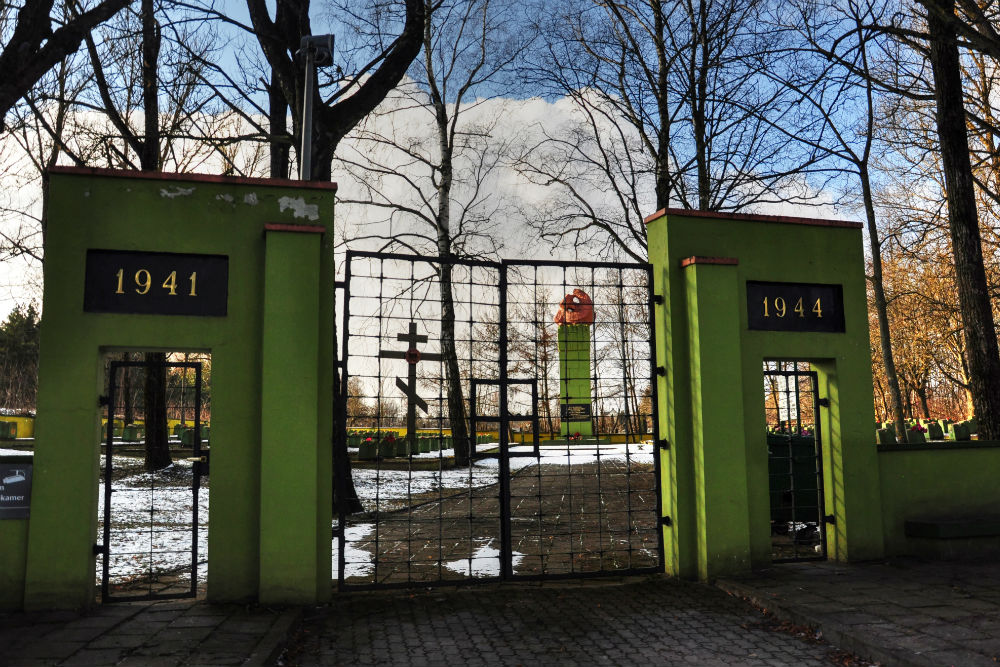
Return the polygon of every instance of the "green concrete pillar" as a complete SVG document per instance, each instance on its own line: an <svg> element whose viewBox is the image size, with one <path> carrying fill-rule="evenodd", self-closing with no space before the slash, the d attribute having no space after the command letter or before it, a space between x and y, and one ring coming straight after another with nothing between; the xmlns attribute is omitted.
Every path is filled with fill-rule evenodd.
<svg viewBox="0 0 1000 667"><path fill-rule="evenodd" d="M737 279L736 261L725 258L691 258L682 262L684 286L686 292L692 416L691 457L683 459L694 463L690 471L678 470L678 474L694 479L698 577L705 580L749 570L751 566L751 556L747 491L747 448L744 421L742 392L733 390L743 385L741 369L740 285Z"/></svg>
<svg viewBox="0 0 1000 667"><path fill-rule="evenodd" d="M323 226L267 225L264 270L264 315L262 341L261 460L260 475L260 554L259 599L262 604L307 604L316 602L317 560L317 516L319 444L317 411L320 371L320 263Z"/></svg>
<svg viewBox="0 0 1000 667"><path fill-rule="evenodd" d="M590 341L591 327L586 324L563 324L558 327L558 340L560 383L560 434L565 437L578 433L585 437L593 435L592 424L591 353Z"/></svg>

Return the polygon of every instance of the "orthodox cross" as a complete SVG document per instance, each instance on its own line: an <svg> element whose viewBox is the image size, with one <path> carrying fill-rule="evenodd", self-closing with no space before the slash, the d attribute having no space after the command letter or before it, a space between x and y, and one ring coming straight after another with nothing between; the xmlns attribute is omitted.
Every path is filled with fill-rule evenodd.
<svg viewBox="0 0 1000 667"><path fill-rule="evenodd" d="M415 440L416 428L416 407L418 406L427 414L428 408L426 403L417 393L416 365L420 360L437 361L441 360L441 354L421 352L416 347L418 343L426 343L429 338L425 335L418 335L416 322L410 322L408 333L397 333L397 340L408 343L409 347L405 352L379 349L379 358L396 359L404 359L409 365L408 380L405 384L401 378L396 377L396 385L407 398L407 435L412 445Z"/></svg>

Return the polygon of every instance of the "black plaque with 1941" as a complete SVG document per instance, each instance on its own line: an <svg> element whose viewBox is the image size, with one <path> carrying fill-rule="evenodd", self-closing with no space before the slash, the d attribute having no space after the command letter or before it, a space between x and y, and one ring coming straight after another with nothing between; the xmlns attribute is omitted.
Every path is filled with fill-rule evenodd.
<svg viewBox="0 0 1000 667"><path fill-rule="evenodd" d="M84 312L205 316L226 316L228 296L228 257L220 255L90 249L87 253L84 292Z"/></svg>
<svg viewBox="0 0 1000 667"><path fill-rule="evenodd" d="M842 333L845 329L842 284L825 284L746 281L748 328L752 330L801 332L819 332Z"/></svg>

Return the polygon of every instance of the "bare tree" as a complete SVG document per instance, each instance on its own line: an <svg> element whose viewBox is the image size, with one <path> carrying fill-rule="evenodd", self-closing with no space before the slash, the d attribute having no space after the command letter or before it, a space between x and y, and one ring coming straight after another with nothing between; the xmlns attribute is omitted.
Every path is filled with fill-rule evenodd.
<svg viewBox="0 0 1000 667"><path fill-rule="evenodd" d="M823 178L817 187L827 192L837 191L839 203L859 205L864 213L868 235L871 273L869 277L878 327L881 361L885 372L890 407L897 435L901 438L905 428L902 399L892 348L892 339L882 274L882 248L873 192L872 162L878 123L877 108L884 93L876 85L871 44L882 37L881 31L870 26L885 20L888 7L883 3L872 3L864 0L808 2L796 0L774 6L768 16L767 25L782 37L779 50L759 53L759 73L789 90L799 101L773 128L800 145L817 163L816 172Z"/></svg>
<svg viewBox="0 0 1000 667"><path fill-rule="evenodd" d="M425 1L422 58L411 70L411 78L389 102L361 125L350 150L339 157L338 163L350 172L364 188L365 198L344 201L387 213L380 223L402 218L400 227L379 228L361 237L439 257L438 276L441 329L441 351L444 367L449 418L458 465L467 464L470 448L467 416L456 345L452 259L494 253L497 247L496 214L499 203L491 193L490 181L501 162L504 147L493 137L493 129L502 117L503 109L490 101L501 84L501 77L525 46L508 28L509 9L488 0L448 3ZM404 122L429 122L431 131L419 137L404 132Z"/></svg>
<svg viewBox="0 0 1000 667"><path fill-rule="evenodd" d="M425 0L403 0L403 16L399 16L400 2L393 0L377 0L371 10L374 15L382 14L384 18L377 22L378 32L366 46L367 61L323 99L320 85L314 88L313 145L313 173L304 175L307 180L330 180L331 161L339 143L354 127L380 103L387 93L397 85L420 50L424 28ZM278 122L274 134L284 133L285 109L292 110L293 134L297 142L301 136L302 107L304 98L304 68L292 58L300 47L301 38L312 34L309 0L277 0L273 20L265 0L246 0L254 32L271 70L271 77L268 87L271 104L275 106L270 119ZM275 144L272 154L272 169L287 175L287 144ZM402 27L395 39L382 27L401 17Z"/></svg>
<svg viewBox="0 0 1000 667"><path fill-rule="evenodd" d="M54 0L27 0L18 8L12 3L0 4L0 35L7 37L0 53L0 70L4 77L0 81L0 130L4 127L7 113L44 75L66 57L77 51L86 34L129 4L130 0L104 0L89 8L68 15L60 8L56 8Z"/></svg>
<svg viewBox="0 0 1000 667"><path fill-rule="evenodd" d="M565 128L539 128L514 166L530 181L553 187L553 199L539 211L537 230L555 243L597 244L603 254L621 253L643 262L646 256L644 215L668 206L710 210L740 210L807 196L796 186L807 163L791 163L785 151L787 140L771 128L784 109L783 89L757 74L748 57L766 48L767 34L755 31L755 16L765 3L754 0L737 0L664 3L657 0L570 0L556 12L542 11L546 49L527 69L528 76L549 94L572 101L573 119Z"/></svg>

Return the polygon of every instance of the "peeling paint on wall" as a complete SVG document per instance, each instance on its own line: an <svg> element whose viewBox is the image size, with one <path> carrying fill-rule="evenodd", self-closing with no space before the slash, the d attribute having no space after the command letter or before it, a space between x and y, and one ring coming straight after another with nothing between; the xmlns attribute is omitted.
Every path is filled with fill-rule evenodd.
<svg viewBox="0 0 1000 667"><path fill-rule="evenodd" d="M254 206L258 204L258 196L254 193L249 193L244 196L244 203L249 205Z"/></svg>
<svg viewBox="0 0 1000 667"><path fill-rule="evenodd" d="M172 199L181 196L188 196L194 193L195 187L187 188L178 187L171 190L164 188L160 188L160 196Z"/></svg>
<svg viewBox="0 0 1000 667"><path fill-rule="evenodd" d="M219 200L224 201L230 204L234 202L233 196L229 194L218 194L215 199Z"/></svg>
<svg viewBox="0 0 1000 667"><path fill-rule="evenodd" d="M317 220L319 217L319 207L315 204L306 204L304 198L300 197L281 197L279 200L279 210L283 212L287 209L291 209L295 218L306 218L310 220Z"/></svg>

